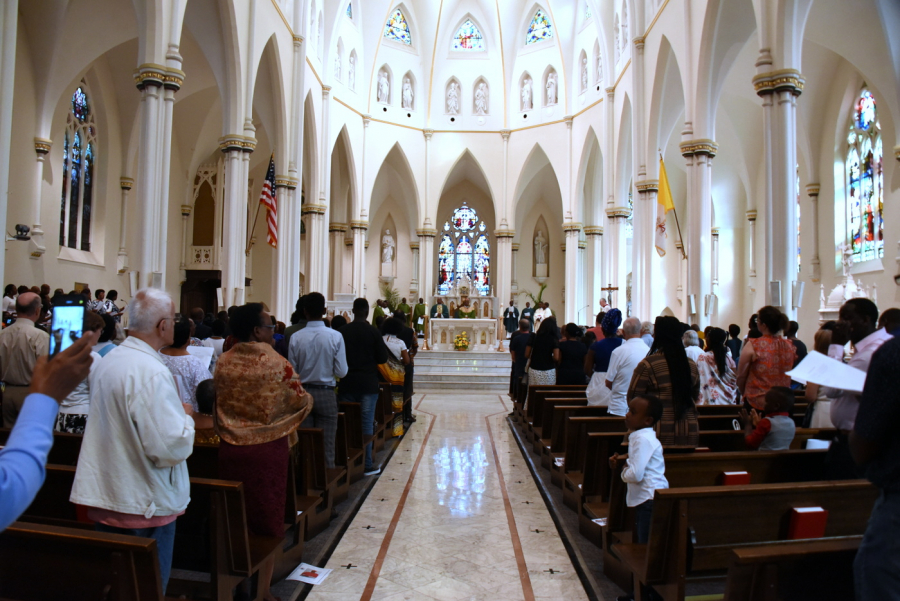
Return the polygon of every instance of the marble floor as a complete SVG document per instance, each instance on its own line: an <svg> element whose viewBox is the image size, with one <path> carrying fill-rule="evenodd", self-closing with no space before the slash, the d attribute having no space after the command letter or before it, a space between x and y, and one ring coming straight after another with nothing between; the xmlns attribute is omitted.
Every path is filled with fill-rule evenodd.
<svg viewBox="0 0 900 601"><path fill-rule="evenodd" d="M507 397L496 394L452 394L444 392L418 395L413 399L418 419L400 445L327 563L335 571L306 597L311 601L390 600L555 600L578 601L588 599L537 488L504 419L512 407Z"/></svg>

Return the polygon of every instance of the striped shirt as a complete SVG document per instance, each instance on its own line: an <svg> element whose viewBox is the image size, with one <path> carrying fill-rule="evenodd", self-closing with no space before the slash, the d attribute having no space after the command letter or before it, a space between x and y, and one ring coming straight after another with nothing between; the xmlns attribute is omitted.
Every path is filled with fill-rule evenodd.
<svg viewBox="0 0 900 601"><path fill-rule="evenodd" d="M658 439L662 445L688 445L699 446L699 428L696 409L692 407L686 411L680 420L676 420L673 402L673 387L668 364L662 352L657 352L643 359L636 367L627 393L628 402L637 396L649 394L659 397L663 404L663 414L655 427ZM691 375L691 388L690 395L694 402L699 398L700 382L697 364L688 359Z"/></svg>

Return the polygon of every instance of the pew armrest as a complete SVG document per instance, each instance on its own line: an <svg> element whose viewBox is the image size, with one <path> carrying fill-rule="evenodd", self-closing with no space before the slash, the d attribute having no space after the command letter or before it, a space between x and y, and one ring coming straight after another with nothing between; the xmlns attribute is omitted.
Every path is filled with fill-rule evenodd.
<svg viewBox="0 0 900 601"><path fill-rule="evenodd" d="M647 560L648 545L644 544L626 543L612 545L612 553L617 556L628 570L638 576L641 581L645 581L644 574L646 570Z"/></svg>

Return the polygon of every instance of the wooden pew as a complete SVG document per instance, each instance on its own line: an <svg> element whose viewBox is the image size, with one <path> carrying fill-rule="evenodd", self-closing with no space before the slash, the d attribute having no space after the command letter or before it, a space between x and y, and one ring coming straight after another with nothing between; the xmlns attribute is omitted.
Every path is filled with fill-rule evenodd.
<svg viewBox="0 0 900 601"><path fill-rule="evenodd" d="M540 408L536 410L535 418L532 424L532 430L534 435L532 444L534 452L540 455L542 451L543 442L546 438L546 444L549 444L550 432L552 425L552 418L554 407L559 405L574 406L587 406L587 398L568 397L561 395L556 395L552 396L548 395L542 402Z"/></svg>
<svg viewBox="0 0 900 601"><path fill-rule="evenodd" d="M792 509L798 507L821 506L829 512L824 539L862 534L878 492L874 486L862 480L849 481L682 488L656 490L648 544L618 543L612 545L611 551L632 575L636 594L639 600L640 583L650 585L667 601L684 601L687 578L723 577L731 561L731 551L786 539L789 515Z"/></svg>
<svg viewBox="0 0 900 601"><path fill-rule="evenodd" d="M853 561L863 536L848 536L822 539L783 541L771 544L734 550L726 581L725 601L816 601L826 599L854 599L854 585Z"/></svg>
<svg viewBox="0 0 900 601"><path fill-rule="evenodd" d="M53 445L48 455L48 463L63 465L76 465L80 451L81 444L83 436L79 434L74 434L54 432L54 440ZM7 428L0 428L0 446L6 445L11 429Z"/></svg>
<svg viewBox="0 0 900 601"><path fill-rule="evenodd" d="M542 439L541 456L541 465L550 470L552 483L561 488L563 484L563 476L564 470L566 422L569 417L607 417L607 407L580 405L566 405L554 404L552 408L552 414L548 421L547 432Z"/></svg>
<svg viewBox="0 0 900 601"><path fill-rule="evenodd" d="M25 601L42 601L50 599L64 599L72 601L95 601L101 599L121 601L162 601L164 597L161 584L156 542L152 539L33 523L15 522L0 535L0 599Z"/></svg>
<svg viewBox="0 0 900 601"><path fill-rule="evenodd" d="M357 403L339 403L339 409L344 415L347 459L341 464L347 469L350 485L363 478L364 470L364 451L365 445L374 440L374 436L363 436L361 405Z"/></svg>
<svg viewBox="0 0 900 601"><path fill-rule="evenodd" d="M324 501L317 508L319 520L309 515L307 521L307 540L327 527L334 507L343 499L347 497L349 484L346 469L342 467L327 468L324 452L324 436L322 428L299 428L297 432L299 439L298 446L299 460L297 464L299 471L297 480L299 488L307 494L320 495ZM321 516L324 511L327 518L323 526Z"/></svg>
<svg viewBox="0 0 900 601"><path fill-rule="evenodd" d="M586 398L585 394L586 386L533 385L528 387L528 395L525 410L525 417L523 425L525 429L526 437L529 443L534 443L533 423L536 415L540 413L543 400L549 396L558 397L564 396L570 398Z"/></svg>

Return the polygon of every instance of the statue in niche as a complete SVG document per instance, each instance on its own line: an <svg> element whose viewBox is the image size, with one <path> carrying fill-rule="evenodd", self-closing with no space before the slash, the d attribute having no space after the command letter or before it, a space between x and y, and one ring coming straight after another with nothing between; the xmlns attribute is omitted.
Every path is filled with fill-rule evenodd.
<svg viewBox="0 0 900 601"><path fill-rule="evenodd" d="M581 82L581 90L584 91L588 88L588 60L586 56L582 59Z"/></svg>
<svg viewBox="0 0 900 601"><path fill-rule="evenodd" d="M382 69L379 73L379 77L377 89L377 101L381 103L389 104L390 84L387 72Z"/></svg>
<svg viewBox="0 0 900 601"><path fill-rule="evenodd" d="M334 75L336 80L340 81L342 74L342 59L339 51L335 58L334 67Z"/></svg>
<svg viewBox="0 0 900 601"><path fill-rule="evenodd" d="M534 243L535 263L538 265L547 264L546 255L548 248L548 243L543 234L542 230L538 230L538 232L534 239Z"/></svg>
<svg viewBox="0 0 900 601"><path fill-rule="evenodd" d="M487 98L487 84L483 81L478 84L475 91L474 102L475 114L481 116L486 115L488 111Z"/></svg>
<svg viewBox="0 0 900 601"><path fill-rule="evenodd" d="M459 112L459 85L454 81L449 84L447 91L446 104L447 114L452 115L457 115Z"/></svg>
<svg viewBox="0 0 900 601"><path fill-rule="evenodd" d="M356 59L352 54L349 58L348 73L348 84L351 90L355 90L355 67Z"/></svg>
<svg viewBox="0 0 900 601"><path fill-rule="evenodd" d="M382 251L382 263L393 263L395 244L394 239L389 230L385 230L381 243Z"/></svg>
<svg viewBox="0 0 900 601"><path fill-rule="evenodd" d="M841 259L843 274L845 278L849 276L854 262L853 255L853 249L852 245L844 242L838 247L841 252Z"/></svg>
<svg viewBox="0 0 900 601"><path fill-rule="evenodd" d="M533 108L532 87L532 78L526 77L522 84L521 92L522 106L523 111L531 110Z"/></svg>
<svg viewBox="0 0 900 601"><path fill-rule="evenodd" d="M551 72L548 76L546 88L546 106L553 106L557 104L557 77L556 73Z"/></svg>
<svg viewBox="0 0 900 601"><path fill-rule="evenodd" d="M401 100L402 104L402 108L412 110L413 106L413 101L414 97L410 79L408 76L404 80L402 91L402 96Z"/></svg>
<svg viewBox="0 0 900 601"><path fill-rule="evenodd" d="M598 53L597 62L597 83L600 84L603 79L603 72L602 57Z"/></svg>
<svg viewBox="0 0 900 601"><path fill-rule="evenodd" d="M616 50L615 56L617 63L621 54L622 40L620 23L618 14L616 15L614 25L614 30L615 52Z"/></svg>
<svg viewBox="0 0 900 601"><path fill-rule="evenodd" d="M627 49L629 41L629 34L627 6L627 2L623 3L622 20L622 53L624 54Z"/></svg>

